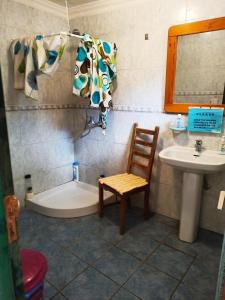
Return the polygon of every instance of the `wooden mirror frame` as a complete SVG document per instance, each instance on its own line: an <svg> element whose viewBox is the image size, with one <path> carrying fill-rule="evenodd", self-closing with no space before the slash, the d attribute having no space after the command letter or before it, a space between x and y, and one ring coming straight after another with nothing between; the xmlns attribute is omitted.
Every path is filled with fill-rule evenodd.
<svg viewBox="0 0 225 300"><path fill-rule="evenodd" d="M222 18L218 18L195 22L178 25L170 27L168 33L167 61L166 78L165 96L164 111L168 113L188 113L188 108L191 106L195 106L201 107L205 106L210 107L223 107L225 110L225 105L195 104L196 103L190 104L179 104L173 103L173 99L175 80L176 65L177 45L178 37L181 36L207 32L221 30L225 29L225 17L220 17Z"/></svg>

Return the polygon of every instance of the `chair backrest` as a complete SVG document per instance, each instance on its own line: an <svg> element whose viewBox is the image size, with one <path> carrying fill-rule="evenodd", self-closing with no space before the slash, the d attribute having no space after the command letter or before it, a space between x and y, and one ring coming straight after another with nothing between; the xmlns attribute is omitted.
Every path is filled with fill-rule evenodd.
<svg viewBox="0 0 225 300"><path fill-rule="evenodd" d="M131 142L130 152L128 162L127 171L128 173L132 173L132 169L135 168L139 169L145 173L145 176L149 183L150 181L151 176L154 160L155 152L157 144L158 137L159 131L159 127L155 127L155 130L151 130L139 128L137 123L136 122L133 126L133 130ZM141 158L146 163L142 162L139 162L138 163L137 158ZM152 137L151 139L149 138Z"/></svg>

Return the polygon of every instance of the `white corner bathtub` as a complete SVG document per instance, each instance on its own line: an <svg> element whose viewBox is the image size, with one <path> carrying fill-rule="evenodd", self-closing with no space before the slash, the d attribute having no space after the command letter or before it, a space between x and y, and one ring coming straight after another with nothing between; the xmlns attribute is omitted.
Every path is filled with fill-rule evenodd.
<svg viewBox="0 0 225 300"><path fill-rule="evenodd" d="M75 182L73 181L54 188L40 193L35 195L32 200L26 200L26 206L31 209L37 212L47 216L61 218L70 218L79 217L92 214L97 212L98 202L98 188L94 186L81 182ZM111 196L113 195L109 192L105 192L104 198L106 203L110 203L116 201Z"/></svg>

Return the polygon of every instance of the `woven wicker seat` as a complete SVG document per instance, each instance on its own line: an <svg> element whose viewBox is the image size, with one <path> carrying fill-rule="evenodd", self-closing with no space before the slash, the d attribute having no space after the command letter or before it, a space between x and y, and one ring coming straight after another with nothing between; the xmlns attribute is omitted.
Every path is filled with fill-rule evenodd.
<svg viewBox="0 0 225 300"><path fill-rule="evenodd" d="M104 178L103 178L98 181L102 184L104 184L113 189L117 192L122 195L135 189L141 187L148 185L148 181L145 179L139 176L137 176L133 174L123 173L124 174L120 174Z"/></svg>
<svg viewBox="0 0 225 300"><path fill-rule="evenodd" d="M103 217L104 208L103 193L103 189L108 190L115 194L120 200L120 234L123 234L125 231L125 217L127 202L130 203L130 199L129 196L135 193L145 191L144 206L144 215L147 220L150 214L149 203L150 180L151 176L154 159L155 150L156 148L159 130L159 127L155 127L155 130L152 130L137 128L137 124L135 122L133 129L132 139L131 144L130 153L128 162L127 173L120 174L99 179L99 207L98 212L100 217ZM139 169L146 174L146 177L136 176L138 175L133 174L133 169ZM145 163L137 161L137 156L145 161ZM153 137L151 142L145 139L150 136L154 136ZM144 151L147 147L148 151Z"/></svg>

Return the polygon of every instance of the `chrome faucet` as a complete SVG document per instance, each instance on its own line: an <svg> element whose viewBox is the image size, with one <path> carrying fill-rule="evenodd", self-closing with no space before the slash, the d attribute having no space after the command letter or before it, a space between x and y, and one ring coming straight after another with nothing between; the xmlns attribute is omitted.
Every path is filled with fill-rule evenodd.
<svg viewBox="0 0 225 300"><path fill-rule="evenodd" d="M202 147L203 141L199 139L195 141L195 148L196 152L200 153L202 151Z"/></svg>

